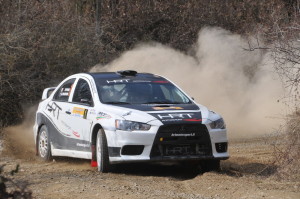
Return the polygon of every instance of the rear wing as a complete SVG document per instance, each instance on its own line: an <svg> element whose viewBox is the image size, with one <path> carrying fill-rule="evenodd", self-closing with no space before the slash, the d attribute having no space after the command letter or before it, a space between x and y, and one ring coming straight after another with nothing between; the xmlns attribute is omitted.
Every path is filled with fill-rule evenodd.
<svg viewBox="0 0 300 199"><path fill-rule="evenodd" d="M48 98L52 93L55 89L57 87L50 87L45 89L44 90L42 96L42 100L44 100Z"/></svg>

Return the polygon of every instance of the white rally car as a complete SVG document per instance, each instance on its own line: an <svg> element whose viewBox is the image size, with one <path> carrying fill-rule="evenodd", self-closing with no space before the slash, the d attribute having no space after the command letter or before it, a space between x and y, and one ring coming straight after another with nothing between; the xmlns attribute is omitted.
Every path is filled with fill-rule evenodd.
<svg viewBox="0 0 300 199"><path fill-rule="evenodd" d="M112 164L126 162L151 161L192 161L206 165L210 169L219 169L220 161L229 157L227 150L227 134L224 122L221 116L216 113L197 103L169 80L163 77L147 73L138 73L134 70L123 71L104 73L83 73L70 76L60 83L57 87L45 89L36 114L36 120L34 126L34 136L37 154L45 160L49 160L53 156L65 156L79 158L91 159L92 166L97 166L99 171L106 172L110 170Z"/></svg>

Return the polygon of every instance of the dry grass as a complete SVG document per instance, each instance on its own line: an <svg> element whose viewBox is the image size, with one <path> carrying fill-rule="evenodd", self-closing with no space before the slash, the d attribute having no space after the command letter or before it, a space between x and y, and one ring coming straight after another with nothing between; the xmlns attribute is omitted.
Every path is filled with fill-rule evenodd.
<svg viewBox="0 0 300 199"><path fill-rule="evenodd" d="M277 167L276 175L279 179L283 179L298 180L300 179L300 150L300 115L295 113L295 114L291 115L287 117L286 124L278 131L279 135L277 139L274 143L274 162Z"/></svg>

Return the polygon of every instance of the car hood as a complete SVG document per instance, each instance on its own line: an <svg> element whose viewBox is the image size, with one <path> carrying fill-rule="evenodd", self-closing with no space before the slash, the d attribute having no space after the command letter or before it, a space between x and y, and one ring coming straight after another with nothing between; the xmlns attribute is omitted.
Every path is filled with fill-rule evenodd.
<svg viewBox="0 0 300 199"><path fill-rule="evenodd" d="M147 123L155 121L159 121L164 124L179 123L205 123L207 119L209 112L206 107L200 105L192 104L174 104L170 105L152 104L120 104L116 105L105 105L105 112L107 113L116 115L126 120L135 121L140 122Z"/></svg>
<svg viewBox="0 0 300 199"><path fill-rule="evenodd" d="M113 105L115 106L132 109L142 111L148 111L146 112L153 111L162 111L179 110L179 111L186 110L199 110L199 107L195 104L119 104L117 105Z"/></svg>

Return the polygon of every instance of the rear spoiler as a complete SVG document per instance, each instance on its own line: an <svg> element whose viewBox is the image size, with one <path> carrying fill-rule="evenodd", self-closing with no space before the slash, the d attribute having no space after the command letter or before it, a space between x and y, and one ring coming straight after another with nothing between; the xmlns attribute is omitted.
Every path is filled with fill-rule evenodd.
<svg viewBox="0 0 300 199"><path fill-rule="evenodd" d="M57 87L50 87L45 89L44 90L42 96L42 100L44 100L48 98L52 93L55 89Z"/></svg>

